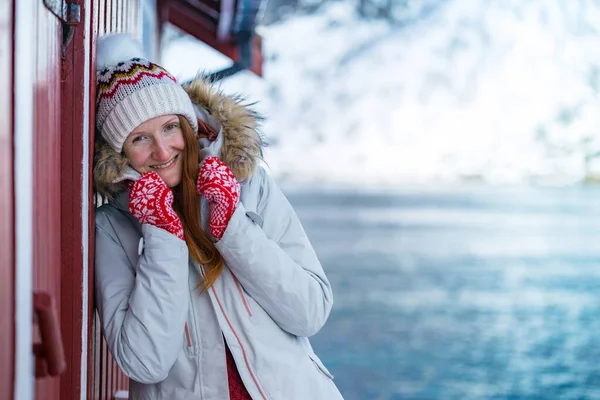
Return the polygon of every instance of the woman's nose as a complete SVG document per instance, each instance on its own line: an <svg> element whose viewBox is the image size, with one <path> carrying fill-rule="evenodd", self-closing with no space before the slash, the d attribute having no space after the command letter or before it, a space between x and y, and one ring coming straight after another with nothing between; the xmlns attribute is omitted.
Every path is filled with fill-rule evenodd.
<svg viewBox="0 0 600 400"><path fill-rule="evenodd" d="M168 161L170 154L167 143L161 138L160 138L155 141L154 151L153 151L155 159L161 161Z"/></svg>

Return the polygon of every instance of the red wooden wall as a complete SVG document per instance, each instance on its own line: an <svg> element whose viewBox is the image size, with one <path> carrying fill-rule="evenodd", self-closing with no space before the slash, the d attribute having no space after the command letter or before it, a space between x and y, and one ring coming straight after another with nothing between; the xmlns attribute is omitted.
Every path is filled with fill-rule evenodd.
<svg viewBox="0 0 600 400"><path fill-rule="evenodd" d="M64 49L64 56L59 62L61 70L61 93L58 99L62 109L60 122L61 132L61 141L59 166L60 170L60 185L63 195L61 199L61 313L63 317L61 323L67 368L61 377L60 400L77 400L81 399L82 383L82 366L86 361L88 341L84 341L84 329L89 326L84 317L84 307L89 310L89 298L83 289L86 282L85 264L90 265L84 250L91 229L89 225L83 226L85 220L88 216L89 209L83 206L87 199L84 195L84 174L89 173L83 166L92 144L84 136L89 132L90 124L85 104L89 102L89 96L86 90L94 86L94 77L88 60L86 64L86 55L90 48L89 37L86 33L90 28L88 13L90 9L91 0L69 1L80 6L80 21L73 29L74 35ZM86 284L91 290L89 275Z"/></svg>
<svg viewBox="0 0 600 400"><path fill-rule="evenodd" d="M60 157L61 135L60 123L61 113L61 79L60 60L61 24L57 17L47 10L41 2L35 2L32 10L35 54L33 69L33 158L32 163L33 183L32 272L32 288L34 293L48 294L54 303L58 317L61 316L60 304L61 286L61 172ZM60 397L60 377L46 377L35 380L35 398L53 400ZM41 343L39 325L33 325L33 343ZM45 367L39 358L36 362L36 369Z"/></svg>
<svg viewBox="0 0 600 400"><path fill-rule="evenodd" d="M31 51L33 56L33 84L30 89L33 100L33 115L18 118L32 118L33 132L33 158L30 165L33 179L32 232L31 244L33 293L44 293L51 296L59 322L67 370L59 376L46 376L35 379L35 399L72 400L81 398L83 365L87 365L87 399L113 399L117 390L128 390L128 381L115 364L103 340L93 304L93 259L94 227L92 207L86 208L85 202L90 198L91 164L94 124L95 74L95 41L97 36L109 32L128 32L141 39L141 0L70 0L80 7L80 22L73 28L74 35L63 50L63 27L59 18L46 8L43 1L32 2L31 17L32 47L22 51ZM14 137L14 7L17 0L0 0L0 83L5 90L0 91L0 219L0 324L10 329L0 329L0 398L12 399L14 391L14 302L15 296L14 167L13 141ZM41 343L39 328L33 325L33 343ZM44 370L45 360L37 359L36 367Z"/></svg>
<svg viewBox="0 0 600 400"><path fill-rule="evenodd" d="M70 0L80 7L80 22L73 28L74 35L63 50L64 28L60 20L45 7L43 1L31 2L32 47L23 51L31 51L33 56L33 85L30 89L33 100L33 158L31 162L33 194L31 253L32 257L32 288L35 293L44 293L50 296L56 307L66 362L66 371L59 376L46 376L35 380L35 399L72 400L81 398L83 367L87 366L87 399L113 399L117 390L128 390L128 380L120 371L108 351L94 310L93 297L94 232L93 207L85 204L91 197L91 173L94 124L95 74L95 42L98 35L110 32L128 32L141 39L141 0ZM4 89L0 93L0 222L0 324L11 329L0 329L0 398L12 399L14 390L14 328L15 262L13 141L14 137L14 57L14 6L17 0L0 0L0 83ZM33 328L34 343L41 343L39 329L35 324ZM41 359L36 362L36 367L44 367L45 362Z"/></svg>
<svg viewBox="0 0 600 400"><path fill-rule="evenodd" d="M3 327L0 331L0 361L0 398L9 399L13 397L14 383L14 270L15 265L14 252L14 211L13 146L13 41L13 9L11 0L0 0L0 71L4 71L0 76L0 104L0 269L0 325Z"/></svg>

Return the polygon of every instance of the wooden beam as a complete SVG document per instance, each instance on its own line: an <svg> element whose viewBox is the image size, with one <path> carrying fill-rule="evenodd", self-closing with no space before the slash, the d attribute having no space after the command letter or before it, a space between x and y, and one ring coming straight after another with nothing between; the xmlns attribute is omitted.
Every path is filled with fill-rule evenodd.
<svg viewBox="0 0 600 400"><path fill-rule="evenodd" d="M216 20L213 16L201 11L199 7L191 6L192 1L158 0L157 4L158 26L158 30L160 35L162 23L169 22L224 55L235 61L240 60L240 53L238 44L233 42L230 31L231 24L234 19L233 11L236 4L236 0L221 0L222 10L227 10L231 15L230 21L225 23L221 23L222 17ZM262 65L263 61L262 48L262 38L255 34L252 44L253 63L250 70L258 76L262 76ZM228 34L219 38L217 30L227 28ZM194 4L199 3L199 0L195 0ZM205 7L209 7L205 3Z"/></svg>
<svg viewBox="0 0 600 400"><path fill-rule="evenodd" d="M4 89L0 93L0 222L0 287L0 323L2 327L0 331L0 351L3 355L0 359L0 398L7 399L13 399L14 391L15 319L15 263L14 186L13 143L14 111L13 105L14 81L14 32L13 28L14 14L14 0L0 0L0 55L0 69L5 72L0 75L0 83Z"/></svg>

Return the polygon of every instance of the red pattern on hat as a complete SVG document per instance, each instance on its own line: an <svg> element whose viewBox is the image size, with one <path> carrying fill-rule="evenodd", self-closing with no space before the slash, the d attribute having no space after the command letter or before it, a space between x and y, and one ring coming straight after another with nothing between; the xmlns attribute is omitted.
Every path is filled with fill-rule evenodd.
<svg viewBox="0 0 600 400"><path fill-rule="evenodd" d="M143 70L140 68L145 66L134 65L131 71L128 71L120 73L114 73L111 77L109 82L99 84L98 87L99 95L97 101L98 103L105 99L109 99L113 98L121 86L126 85L138 85L145 76L160 82L164 78L169 79L175 83L177 83L176 79L164 70L154 64L150 64L153 69Z"/></svg>

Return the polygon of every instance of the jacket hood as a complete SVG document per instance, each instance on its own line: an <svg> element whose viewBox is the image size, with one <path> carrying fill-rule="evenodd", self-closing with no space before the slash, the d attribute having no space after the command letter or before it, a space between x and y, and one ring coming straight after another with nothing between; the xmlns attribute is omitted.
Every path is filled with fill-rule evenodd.
<svg viewBox="0 0 600 400"><path fill-rule="evenodd" d="M263 157L264 140L259 131L259 126L263 118L250 108L253 104L247 104L241 95L226 95L213 83L207 81L201 77L197 78L183 86L195 107L197 117L209 124L219 133L221 146L217 149L220 159L230 167L233 173L240 182L247 181L253 175L259 162ZM100 135L96 133L93 171L94 181L94 189L101 195L111 199L126 188L124 180L135 175L135 171L131 169L125 156L114 151Z"/></svg>

